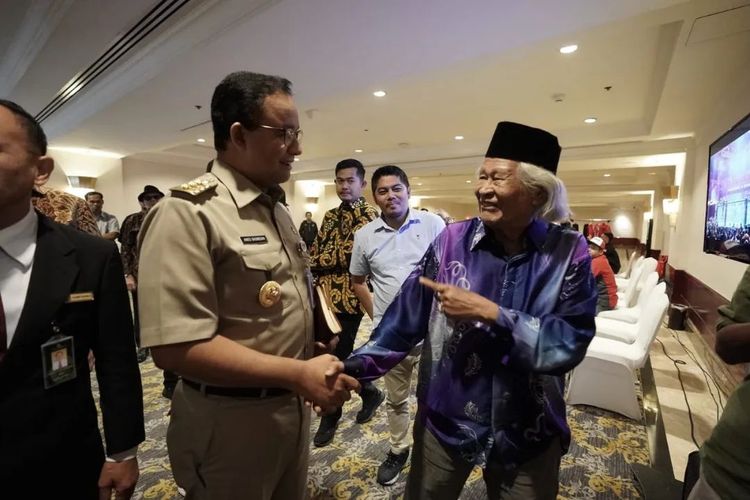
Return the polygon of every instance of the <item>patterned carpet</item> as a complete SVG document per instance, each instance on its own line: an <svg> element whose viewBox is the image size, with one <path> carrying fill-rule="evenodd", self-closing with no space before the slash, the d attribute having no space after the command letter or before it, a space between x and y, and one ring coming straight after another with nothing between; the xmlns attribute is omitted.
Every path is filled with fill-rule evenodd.
<svg viewBox="0 0 750 500"><path fill-rule="evenodd" d="M632 479L629 464L635 463L648 465L648 447L645 429L641 423L592 407L578 406L567 409L573 440L570 451L562 458L559 499L623 499L642 498ZM382 487L375 482L377 469L388 451L388 434L384 405L380 408L372 421L363 425L356 424L353 419L361 404L360 399L356 396L344 406L344 414L332 444L322 449L312 448L308 481L311 499L354 499L383 500L402 497L405 484L404 473L392 487ZM165 436L168 423L168 401L162 397L162 374L149 359L141 365L143 381L147 439L139 448L141 475L134 499L170 499L181 498L172 479L167 455ZM486 497L480 470L474 469L460 498L465 499L479 499ZM365 340L364 334L369 328L369 322L363 321L359 341ZM313 418L311 433L316 432L319 420ZM417 403L412 400L412 413ZM376 383L382 390L382 381Z"/></svg>

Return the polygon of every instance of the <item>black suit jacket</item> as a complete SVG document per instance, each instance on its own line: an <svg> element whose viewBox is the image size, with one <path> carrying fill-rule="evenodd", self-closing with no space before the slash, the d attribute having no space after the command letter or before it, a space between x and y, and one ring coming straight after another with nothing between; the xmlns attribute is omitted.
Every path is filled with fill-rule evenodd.
<svg viewBox="0 0 750 500"><path fill-rule="evenodd" d="M87 356L90 349L94 352L105 436L108 454L126 451L144 440L143 406L141 380L137 362L130 310L119 253L113 242L82 233L39 215L38 240L26 299L18 325L4 360L0 364L0 496L35 473L36 482L26 486L33 492L50 481L50 471L64 471L68 491L78 491L76 484L90 484L91 477L98 477L104 457L95 404L92 396ZM73 335L77 378L49 389L44 389L41 350L40 346L51 338L53 321L64 335ZM93 292L94 301L66 303L70 293Z"/></svg>

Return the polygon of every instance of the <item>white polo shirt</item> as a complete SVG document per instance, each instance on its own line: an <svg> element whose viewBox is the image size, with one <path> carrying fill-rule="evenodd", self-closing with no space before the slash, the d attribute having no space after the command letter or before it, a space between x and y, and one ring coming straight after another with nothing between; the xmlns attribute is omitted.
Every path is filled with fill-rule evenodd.
<svg viewBox="0 0 750 500"><path fill-rule="evenodd" d="M405 222L398 230L391 228L381 216L361 228L355 234L349 273L356 276L370 275L374 293L373 316L373 328L377 326L388 306L399 290L403 282L419 262L433 240L446 227L443 219L436 215L428 212L410 209Z"/></svg>

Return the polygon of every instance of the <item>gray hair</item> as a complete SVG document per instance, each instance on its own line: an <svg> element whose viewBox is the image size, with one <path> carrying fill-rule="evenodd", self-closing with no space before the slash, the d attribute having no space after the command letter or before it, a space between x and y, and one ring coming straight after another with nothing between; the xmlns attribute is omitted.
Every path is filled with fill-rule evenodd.
<svg viewBox="0 0 750 500"><path fill-rule="evenodd" d="M555 175L544 169L529 163L518 162L517 177L526 190L531 192L535 189L542 190L546 195L546 200L544 204L540 206L534 216L549 222L556 223L560 223L568 221L570 217L570 211L567 193L564 183Z"/></svg>

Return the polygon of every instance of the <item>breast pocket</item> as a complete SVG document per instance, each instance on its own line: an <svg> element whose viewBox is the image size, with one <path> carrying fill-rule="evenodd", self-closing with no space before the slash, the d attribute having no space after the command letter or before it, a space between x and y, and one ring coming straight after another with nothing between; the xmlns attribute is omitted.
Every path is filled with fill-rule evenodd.
<svg viewBox="0 0 750 500"><path fill-rule="evenodd" d="M242 254L243 270L242 276L243 288L249 295L247 299L247 304L251 312L259 314L264 313L272 314L283 310L284 296L283 285L287 278L283 275L280 251L268 251L266 252L246 252Z"/></svg>

